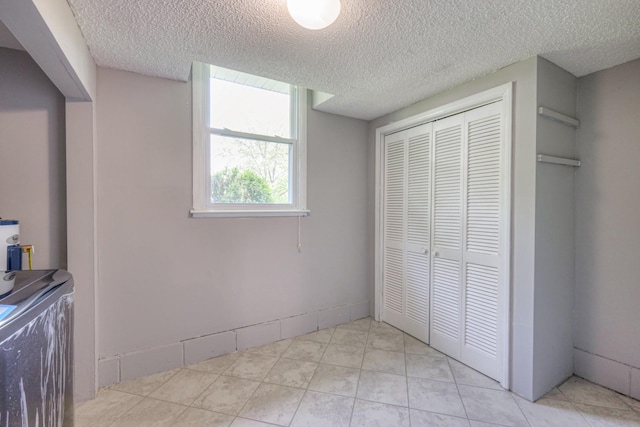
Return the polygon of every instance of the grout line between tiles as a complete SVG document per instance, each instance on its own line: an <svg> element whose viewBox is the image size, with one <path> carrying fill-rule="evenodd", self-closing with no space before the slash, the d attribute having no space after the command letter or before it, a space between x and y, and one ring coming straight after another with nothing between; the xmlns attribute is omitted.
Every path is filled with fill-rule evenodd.
<svg viewBox="0 0 640 427"><path fill-rule="evenodd" d="M465 417L469 420L469 416L464 400L461 395L457 378L456 377L450 362L449 358L446 358L447 364L454 380L454 384L455 384L458 395L465 413Z"/></svg>
<svg viewBox="0 0 640 427"><path fill-rule="evenodd" d="M411 427L411 403L410 399L409 386L408 384L409 380L407 363L406 356L406 352L404 352L405 368L405 383L406 387L407 405L407 412L409 419L409 426ZM403 335L403 350L404 348L404 344L405 340Z"/></svg>
<svg viewBox="0 0 640 427"><path fill-rule="evenodd" d="M108 426L112 426L117 423L116 422L122 418L136 407L142 404L147 398L148 397L137 395L135 396L142 397L142 399L141 400L126 411L114 419Z"/></svg>
<svg viewBox="0 0 640 427"><path fill-rule="evenodd" d="M242 412L251 399L255 394L260 387L261 386L264 384L261 380L260 383L251 394L246 401L239 410L236 416L236 418L239 417ZM253 418L244 417L243 415L243 418L251 419ZM260 420L256 420L254 421L258 421Z"/></svg>
<svg viewBox="0 0 640 427"><path fill-rule="evenodd" d="M585 422L585 426L591 426L591 424L582 411L579 410L574 402L568 399L565 401L570 404L572 407L580 416Z"/></svg>
<svg viewBox="0 0 640 427"><path fill-rule="evenodd" d="M355 407L357 403L358 397L358 393L360 382L362 371L362 369L358 369L358 379L356 384L356 388L354 396L354 403L352 408L351 415L349 422L349 426L351 425L353 420L353 416L355 412Z"/></svg>
<svg viewBox="0 0 640 427"><path fill-rule="evenodd" d="M307 394L308 390L305 390L297 405L292 417L288 424L290 426L293 422L301 405L302 402Z"/></svg>
<svg viewBox="0 0 640 427"><path fill-rule="evenodd" d="M531 426L533 425L522 409L518 403L516 398L514 396L510 391L506 391L512 399L523 417L530 427Z"/></svg>

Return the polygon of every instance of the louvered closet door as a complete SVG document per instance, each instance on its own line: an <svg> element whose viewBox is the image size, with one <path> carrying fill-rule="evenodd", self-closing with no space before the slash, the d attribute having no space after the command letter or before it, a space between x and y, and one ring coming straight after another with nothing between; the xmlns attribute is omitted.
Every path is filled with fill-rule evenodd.
<svg viewBox="0 0 640 427"><path fill-rule="evenodd" d="M506 187L503 167L508 159L503 158L504 146L502 127L502 101L465 113L466 140L464 186L465 190L463 265L463 299L461 333L462 337L461 361L493 378L498 379L502 355L500 351L502 332L501 317L499 300L500 290L507 286L505 275L501 268L501 258L505 257L502 231L508 206L502 206Z"/></svg>
<svg viewBox="0 0 640 427"><path fill-rule="evenodd" d="M498 102L436 122L434 128L433 238L431 328L431 346L497 380L501 363L502 333L500 295L508 284L503 263L507 256L504 232L508 209L505 196L508 187L504 175L505 159L502 113L502 103Z"/></svg>
<svg viewBox="0 0 640 427"><path fill-rule="evenodd" d="M397 327L402 328L406 302L405 293L405 275L406 201L406 158L407 154L406 131L385 136L384 142L383 211L383 295L382 320Z"/></svg>
<svg viewBox="0 0 640 427"><path fill-rule="evenodd" d="M407 218L406 261L406 305L404 331L428 344L429 338L430 257L429 251L431 242L430 242L431 154L432 124L428 123L408 130Z"/></svg>
<svg viewBox="0 0 640 427"><path fill-rule="evenodd" d="M430 188L431 124L425 124L385 137L384 190L383 294L382 320L428 343L429 330L430 202Z"/></svg>
<svg viewBox="0 0 640 427"><path fill-rule="evenodd" d="M433 126L434 143L433 184L433 233L431 299L431 323L430 344L435 348L457 359L460 358L461 285L462 247L462 157L464 118L462 114L435 122Z"/></svg>

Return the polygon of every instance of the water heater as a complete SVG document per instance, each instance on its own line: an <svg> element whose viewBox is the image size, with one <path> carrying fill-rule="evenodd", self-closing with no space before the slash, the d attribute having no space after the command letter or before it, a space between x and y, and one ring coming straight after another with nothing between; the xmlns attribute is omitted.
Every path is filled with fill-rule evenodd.
<svg viewBox="0 0 640 427"><path fill-rule="evenodd" d="M29 269L31 269L31 256L33 252L33 245L20 245L19 228L19 221L15 220L6 220L0 219L0 295L4 295L13 289L15 282L15 271L22 270L22 253L29 253Z"/></svg>

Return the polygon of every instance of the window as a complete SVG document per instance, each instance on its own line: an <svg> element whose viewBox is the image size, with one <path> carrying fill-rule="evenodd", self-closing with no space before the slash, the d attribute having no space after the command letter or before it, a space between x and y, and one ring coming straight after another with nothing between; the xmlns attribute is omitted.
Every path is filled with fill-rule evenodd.
<svg viewBox="0 0 640 427"><path fill-rule="evenodd" d="M194 62L192 79L193 83L193 207L191 214L195 217L222 216L301 216L307 214L306 207L306 90L285 83L205 64Z"/></svg>

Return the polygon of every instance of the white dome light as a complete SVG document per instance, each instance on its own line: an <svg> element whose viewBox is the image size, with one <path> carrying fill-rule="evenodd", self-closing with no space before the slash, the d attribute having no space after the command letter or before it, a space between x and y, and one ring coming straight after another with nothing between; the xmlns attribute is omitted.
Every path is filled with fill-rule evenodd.
<svg viewBox="0 0 640 427"><path fill-rule="evenodd" d="M341 7L340 0L287 0L287 5L289 12L294 20L300 25L305 28L313 30L322 29L332 24L337 18L340 12Z"/></svg>

